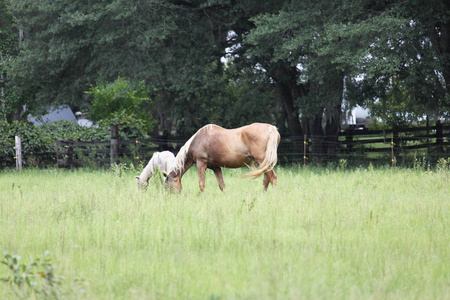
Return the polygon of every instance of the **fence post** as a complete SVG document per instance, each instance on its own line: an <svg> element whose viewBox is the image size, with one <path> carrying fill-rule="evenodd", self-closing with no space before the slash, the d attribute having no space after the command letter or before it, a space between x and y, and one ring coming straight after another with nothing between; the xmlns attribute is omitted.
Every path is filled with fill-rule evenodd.
<svg viewBox="0 0 450 300"><path fill-rule="evenodd" d="M346 143L347 153L349 154L353 152L353 129L349 128L347 128L345 132L346 132Z"/></svg>
<svg viewBox="0 0 450 300"><path fill-rule="evenodd" d="M72 170L74 165L73 160L73 141L74 140L70 139L66 141L69 145L67 147L67 165L66 167L71 170Z"/></svg>
<svg viewBox="0 0 450 300"><path fill-rule="evenodd" d="M119 135L118 137L119 130L118 125L112 125L110 128L110 164L113 164L117 162L118 155L119 149Z"/></svg>
<svg viewBox="0 0 450 300"><path fill-rule="evenodd" d="M392 129L391 142L391 158L392 166L393 168L396 164L396 160L400 153L401 148L399 134L399 129L395 127Z"/></svg>
<svg viewBox="0 0 450 300"><path fill-rule="evenodd" d="M60 141L56 140L56 166L58 170L59 168L59 148L58 150L59 146L59 142Z"/></svg>
<svg viewBox="0 0 450 300"><path fill-rule="evenodd" d="M395 143L394 145L394 133L392 133L391 138L391 164L393 168L395 165L394 147Z"/></svg>
<svg viewBox="0 0 450 300"><path fill-rule="evenodd" d="M304 136L304 140L303 155L303 165L306 166L306 162L307 156L306 157L307 147L307 136L305 132Z"/></svg>
<svg viewBox="0 0 450 300"><path fill-rule="evenodd" d="M437 120L436 125L436 153L439 158L441 154L442 152L443 154L443 127L440 121L441 120Z"/></svg>
<svg viewBox="0 0 450 300"><path fill-rule="evenodd" d="M397 158L398 157L400 156L400 152L401 148L399 134L399 129L395 127L394 126L392 136L392 140L393 158L393 165L395 165Z"/></svg>
<svg viewBox="0 0 450 300"><path fill-rule="evenodd" d="M140 143L137 137L136 139L136 158L137 164L136 162L136 167L139 166L140 161L139 152L139 143Z"/></svg>
<svg viewBox="0 0 450 300"><path fill-rule="evenodd" d="M22 169L22 153L21 140L20 136L15 136L15 140L16 160L16 170L20 172Z"/></svg>

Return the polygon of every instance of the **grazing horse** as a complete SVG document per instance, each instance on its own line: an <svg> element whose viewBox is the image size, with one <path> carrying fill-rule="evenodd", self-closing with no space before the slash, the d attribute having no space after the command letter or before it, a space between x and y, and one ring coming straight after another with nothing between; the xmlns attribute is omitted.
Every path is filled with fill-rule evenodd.
<svg viewBox="0 0 450 300"><path fill-rule="evenodd" d="M175 157L173 153L169 151L164 151L162 152L155 152L149 162L140 175L135 177L137 179L138 187L141 188L147 188L149 180L154 174L157 167L163 174L168 173L171 165L175 159Z"/></svg>
<svg viewBox="0 0 450 300"><path fill-rule="evenodd" d="M205 173L207 168L213 170L221 190L225 188L221 167L232 168L238 168L246 166L250 167L250 172L244 174L245 177L256 178L264 173L264 178L263 183L265 191L270 183L276 185L277 177L273 169L277 162L277 150L280 140L280 135L275 127L269 124L253 123L253 124L234 129L225 129L219 126L211 124L205 126L198 130L186 143L180 150L169 173L166 178L166 186L169 186L172 191L181 191L182 187L181 178L184 174L194 163L197 164L200 190L203 192L205 188ZM255 160L260 165L256 168L254 164Z"/></svg>

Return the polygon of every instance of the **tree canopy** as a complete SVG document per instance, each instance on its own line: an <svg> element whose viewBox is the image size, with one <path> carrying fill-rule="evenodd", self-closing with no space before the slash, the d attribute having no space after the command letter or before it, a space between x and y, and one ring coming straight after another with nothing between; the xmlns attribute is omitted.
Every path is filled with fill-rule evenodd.
<svg viewBox="0 0 450 300"><path fill-rule="evenodd" d="M149 1L125 0L61 1L39 0L2 0L1 15L13 16L2 23L2 28L23 29L24 38L8 67L7 75L29 109L38 109L54 103L66 103L78 108L88 108L88 98L84 93L90 86L112 82L120 76L135 82L145 81L152 93L152 113L161 129L176 130L181 134L193 132L205 123L212 122L231 127L255 121L275 123L283 134L300 135L307 133L316 137L314 144L318 153L329 151L321 142L336 139L346 107L357 104L373 108L374 115L383 116L374 104L380 103L409 102L404 106L418 115L425 114L433 118L448 116L450 100L450 4L442 0L423 2L418 0L398 1L363 0L315 1L297 0L293 1L167 0Z"/></svg>

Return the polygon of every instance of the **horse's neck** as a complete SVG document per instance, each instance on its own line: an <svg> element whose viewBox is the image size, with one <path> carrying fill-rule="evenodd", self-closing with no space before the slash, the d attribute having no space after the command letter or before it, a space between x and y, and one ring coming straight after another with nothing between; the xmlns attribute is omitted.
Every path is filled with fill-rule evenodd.
<svg viewBox="0 0 450 300"><path fill-rule="evenodd" d="M189 150L194 139L197 135L202 134L202 131L206 131L211 132L214 128L212 124L210 124L203 127L196 132L183 146L178 153L172 166L172 171L176 174L180 176L181 176L192 166L193 162L188 158L189 152Z"/></svg>
<svg viewBox="0 0 450 300"><path fill-rule="evenodd" d="M193 164L192 160L190 158L186 157L182 164L175 168L172 168L170 173L170 177L175 178L181 178L186 172Z"/></svg>
<svg viewBox="0 0 450 300"><path fill-rule="evenodd" d="M149 163L147 165L142 172L140 176L139 176L142 181L147 180L152 176L154 171L153 168L153 159L151 159Z"/></svg>
<svg viewBox="0 0 450 300"><path fill-rule="evenodd" d="M161 170L165 173L166 173L170 172L172 167L174 163L175 158L173 157L168 157L163 163L163 170Z"/></svg>
<svg viewBox="0 0 450 300"><path fill-rule="evenodd" d="M175 176L180 177L182 177L186 172L189 169L190 165L188 163L188 159L186 159L186 161L184 163L182 168L178 170L175 171Z"/></svg>

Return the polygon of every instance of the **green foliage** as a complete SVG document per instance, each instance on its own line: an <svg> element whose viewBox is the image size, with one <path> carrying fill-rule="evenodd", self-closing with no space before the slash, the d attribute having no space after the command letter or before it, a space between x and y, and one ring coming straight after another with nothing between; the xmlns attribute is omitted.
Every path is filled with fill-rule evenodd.
<svg viewBox="0 0 450 300"><path fill-rule="evenodd" d="M109 140L110 134L108 126L99 126L85 127L81 126L74 122L68 121L57 121L34 127L39 129L42 135L48 137L48 140L54 141L59 140L66 140L70 139L74 140L93 141L102 141Z"/></svg>
<svg viewBox="0 0 450 300"><path fill-rule="evenodd" d="M143 165L135 166L132 162L128 164L125 162L121 162L116 164L112 164L109 170L115 177L119 177L119 178L125 175L132 175L142 171L145 166ZM155 169L158 170L160 169Z"/></svg>
<svg viewBox="0 0 450 300"><path fill-rule="evenodd" d="M388 117L387 122L399 124L410 122L413 117L426 114L433 117L447 115L448 108L442 80L446 73L444 60L437 60L443 53L442 49L438 51L433 45L439 38L430 38L430 31L423 28L434 28L439 31L435 24L448 24L449 18L443 11L448 11L442 1L427 7L427 11L422 11L417 1L393 2L389 5L380 5L374 1L365 2L345 1L334 3L327 1L297 1L288 3L279 12L260 14L253 18L255 26L246 37L246 42L253 46L247 53L265 61L269 67L287 62L296 70L299 86L304 86L306 91L294 103L303 115L315 115L325 107L326 111L342 101L343 91L345 91L345 99L353 105L358 103L374 109L373 114L379 116L380 112L377 106L370 105L377 101L382 102L386 111L395 111L401 106L402 115ZM344 90L335 89L345 79L346 86ZM285 79L289 73L283 72ZM422 16L428 14L428 20ZM401 88L402 93L395 92ZM433 17L439 19L432 22ZM275 76L273 80L281 80Z"/></svg>
<svg viewBox="0 0 450 300"><path fill-rule="evenodd" d="M15 103L26 103L31 112L52 103L63 103L85 108L88 99L82 95L90 86L112 82L121 75L133 82L151 82L151 100L141 112L151 112L161 129L171 131L176 125L183 134L191 133L206 123L212 122L234 127L260 118L284 127L287 119L292 134L300 129L299 115L315 124L313 130L318 132L322 131L320 118L325 115L327 123L338 122L344 97L352 104L369 104L382 99L387 105L396 85L402 85L402 98L394 101L410 101L406 108L416 115L425 110L428 116L447 115L449 110L448 82L450 82L450 68L445 31L449 24L448 4L443 0L428 2L424 7L418 0L380 2L376 1L268 1L247 0L243 1L116 1L106 4L101 0L88 1L76 0L69 5L61 1L39 0L31 2L24 0L10 1L8 9L24 30L26 39L20 45L20 54L8 64L8 74L14 87ZM236 78L228 82L227 66L220 59L226 55ZM248 109L251 107L267 106L269 113ZM150 118L140 116L149 131L151 126ZM105 113L111 113L110 108L105 107Z"/></svg>
<svg viewBox="0 0 450 300"><path fill-rule="evenodd" d="M348 164L346 159L339 159L338 165L337 169L342 171L348 168L347 167Z"/></svg>
<svg viewBox="0 0 450 300"><path fill-rule="evenodd" d="M35 297L35 295L41 295L47 299L59 299L61 295L61 284L65 277L56 275L52 261L48 251L46 251L43 258L32 259L30 264L21 263L21 256L16 254L12 255L6 252L3 253L3 258L0 262L8 268L10 275L0 280L7 284L16 297L22 298Z"/></svg>
<svg viewBox="0 0 450 300"><path fill-rule="evenodd" d="M91 103L89 110L89 116L95 121L102 121L103 126L107 124L112 125L130 124L135 123L132 127L150 130L154 126L154 121L152 115L152 102L149 98L149 92L143 81L137 83L133 83L126 79L119 77L112 83L94 86L86 93L92 96ZM144 130L138 133L132 133L135 137L144 135Z"/></svg>
<svg viewBox="0 0 450 300"><path fill-rule="evenodd" d="M118 113L132 114L137 110L140 104L148 98L147 92L144 86L144 82L140 82L136 86L132 86L129 80L120 77L112 83L94 86L88 91L86 93L92 96L90 108L90 115L93 120L100 120L114 117Z"/></svg>
<svg viewBox="0 0 450 300"><path fill-rule="evenodd" d="M56 141L60 140L103 141L108 141L110 138L110 122L99 122L98 126L93 126L89 128L80 126L74 122L66 121L59 121L38 126L24 122L14 122L10 123L4 122L0 122L0 135L2 138L0 141L0 168L11 167L15 166L15 136L21 136L23 162L25 167L40 166L49 166L56 163ZM147 138L142 122L131 117L121 119L119 138L125 140L140 137Z"/></svg>
<svg viewBox="0 0 450 300"><path fill-rule="evenodd" d="M437 164L436 166L437 170L442 171L450 171L450 158L444 159L446 158L440 158L439 160L438 158Z"/></svg>
<svg viewBox="0 0 450 300"><path fill-rule="evenodd" d="M428 8L426 13L422 8L415 5L416 1L407 1L403 3L397 3L391 10L380 8L380 12L367 22L358 22L346 27L344 34L357 34L366 45L365 47L354 47L361 54L355 57L359 60L353 64L357 67L353 75L361 74L358 79L352 78L347 81L347 98L368 107L374 116L381 117L388 123L403 125L426 115L433 118L446 116L448 111L447 97L443 83L446 66L438 58L443 54L434 47L435 40L429 35L432 31L425 29L435 27L436 23L424 20L420 15L432 12L437 17L441 12L437 4L433 9ZM396 110L401 112L395 116Z"/></svg>
<svg viewBox="0 0 450 300"><path fill-rule="evenodd" d="M176 130L178 135L188 135L196 131L201 124L206 124L211 123L230 128L241 126L255 122L261 122L276 123L278 112L275 106L274 99L274 92L267 78L261 71L254 68L244 68L233 63L224 68L220 75L214 73L218 67L216 63L211 65L211 74L206 84L198 89L196 96L191 99L191 104L192 110L184 112L184 117L178 121ZM182 110L183 106L177 109ZM190 121L188 118L195 119ZM242 77L245 72L246 76Z"/></svg>
<svg viewBox="0 0 450 300"><path fill-rule="evenodd" d="M18 27L12 14L8 6L9 0L0 0L0 115L0 120L7 121L10 117L11 113L14 113L18 111L24 103L20 89L10 82L9 74L10 72L10 67L14 61L18 53L19 42L18 33Z"/></svg>
<svg viewBox="0 0 450 300"><path fill-rule="evenodd" d="M113 82L119 75L131 78L138 82L142 81L151 82L156 79L154 70L160 71L160 68L156 66L161 58L161 53L154 50L156 46L173 31L172 20L160 10L162 4L151 1L138 2L116 1L107 4L102 0L86 2L81 0L72 1L69 5L60 1L40 0L31 2L20 0L10 2L10 9L25 31L25 39L21 44L21 52L13 64L11 78L16 86L31 92L37 101L29 101L27 108L34 111L41 106L48 106L55 103L64 103L73 106L84 107L87 103L83 95L86 90L98 83Z"/></svg>
<svg viewBox="0 0 450 300"><path fill-rule="evenodd" d="M3 122L0 123L0 135L2 138L0 141L0 165L2 168L8 166L15 166L15 136L21 136L23 162L25 166L38 166L45 162L54 160L55 154L55 148L54 144L55 140L52 141L49 136L44 135L39 127L29 123L15 121L11 123Z"/></svg>
<svg viewBox="0 0 450 300"><path fill-rule="evenodd" d="M98 122L99 128L108 129L107 138L102 140L110 140L110 132L109 132L111 124L119 124L119 139L128 139L140 137L141 138L147 138L150 136L146 133L149 131L149 125L154 123L152 122L145 122L141 119L137 119L134 115L128 115L122 113L118 114L115 114L113 118L104 119Z"/></svg>
<svg viewBox="0 0 450 300"><path fill-rule="evenodd" d="M370 110L371 116L375 118L379 118L385 122L388 127L407 127L413 122L423 121L424 117L427 113L427 111L418 105L417 101L414 101L414 97L403 83L393 79L391 87L386 89L385 96L377 101L370 103L370 102L366 105Z"/></svg>
<svg viewBox="0 0 450 300"><path fill-rule="evenodd" d="M42 166L51 164L56 162L56 152L55 144L57 140L68 140L66 139L89 141L99 141L109 140L110 133L108 127L93 127L89 128L80 126L74 122L65 121L61 121L38 126L25 122L19 122L15 121L10 123L4 122L0 122L0 134L3 138L0 142L0 167L14 166L15 160L15 136L21 136L22 152L24 166Z"/></svg>

